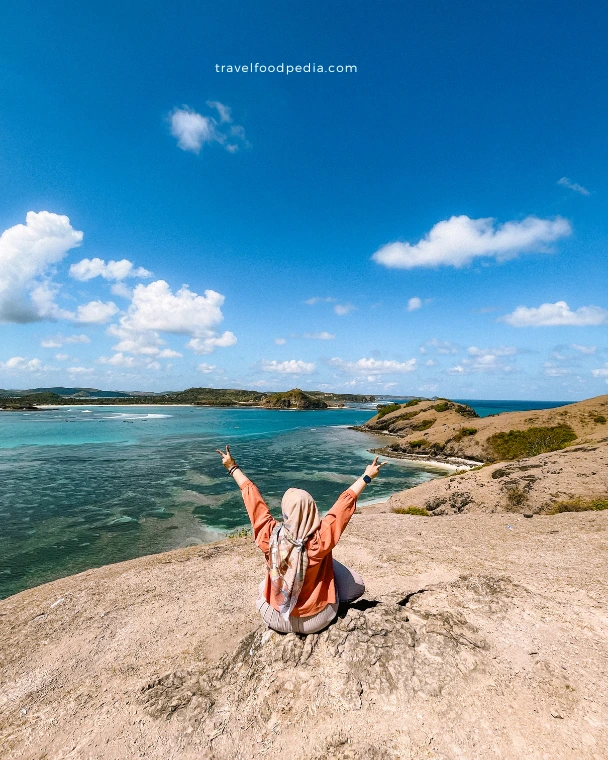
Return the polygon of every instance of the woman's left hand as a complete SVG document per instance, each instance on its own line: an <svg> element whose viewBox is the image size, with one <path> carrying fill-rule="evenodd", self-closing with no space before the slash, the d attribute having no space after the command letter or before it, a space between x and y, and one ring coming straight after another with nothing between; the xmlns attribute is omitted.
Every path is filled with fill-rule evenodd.
<svg viewBox="0 0 608 760"><path fill-rule="evenodd" d="M230 452L229 446L226 444L226 453L218 449L216 450L218 454L222 457L222 463L224 467L229 471L236 463L233 458Z"/></svg>

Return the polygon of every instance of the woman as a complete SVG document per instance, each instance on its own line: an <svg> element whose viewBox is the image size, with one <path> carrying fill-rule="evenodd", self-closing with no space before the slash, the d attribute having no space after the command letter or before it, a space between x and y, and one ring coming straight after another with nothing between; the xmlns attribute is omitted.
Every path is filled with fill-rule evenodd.
<svg viewBox="0 0 608 760"><path fill-rule="evenodd" d="M364 475L357 479L351 487L342 493L330 511L321 519L315 502L309 492L293 488L286 491L282 499L282 523L274 520L257 487L246 477L226 446L226 451L217 450L224 466L240 488L246 508L252 524L256 543L266 556L268 571L265 581L260 585L260 598L256 605L263 619L270 628L281 633L294 632L305 634L321 631L336 617L339 603L354 601L364 593L365 587L360 575L350 570L332 558L332 551L355 510L357 498L387 462L378 464L378 456L366 469Z"/></svg>

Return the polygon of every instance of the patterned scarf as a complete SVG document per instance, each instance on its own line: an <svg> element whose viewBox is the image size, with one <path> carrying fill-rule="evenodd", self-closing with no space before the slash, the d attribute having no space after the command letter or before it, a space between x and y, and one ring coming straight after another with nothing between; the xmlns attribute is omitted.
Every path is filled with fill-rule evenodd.
<svg viewBox="0 0 608 760"><path fill-rule="evenodd" d="M297 602L303 584L308 562L306 542L319 529L321 521L315 501L309 493L303 490L292 488L285 492L282 501L283 522L276 525L270 538L269 572L273 598L282 617L287 621Z"/></svg>

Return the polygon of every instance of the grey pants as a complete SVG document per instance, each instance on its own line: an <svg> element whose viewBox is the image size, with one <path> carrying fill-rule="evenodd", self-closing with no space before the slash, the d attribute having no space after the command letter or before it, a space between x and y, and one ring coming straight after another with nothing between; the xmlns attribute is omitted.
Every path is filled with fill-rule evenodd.
<svg viewBox="0 0 608 760"><path fill-rule="evenodd" d="M333 564L337 601L333 604L329 604L319 612L314 615L306 617L290 617L288 621L284 620L276 610L262 597L257 601L256 606L260 613L262 618L269 628L281 633L295 632L305 634L317 632L325 628L336 617L339 603L349 603L359 598L365 591L365 586L362 578L359 574L333 559ZM262 592L263 584L261 584L260 595Z"/></svg>

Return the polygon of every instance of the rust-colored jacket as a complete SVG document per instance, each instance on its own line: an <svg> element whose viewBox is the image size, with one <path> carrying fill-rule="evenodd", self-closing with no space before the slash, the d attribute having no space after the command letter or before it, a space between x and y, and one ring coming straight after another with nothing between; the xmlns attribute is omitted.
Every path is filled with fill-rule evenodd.
<svg viewBox="0 0 608 760"><path fill-rule="evenodd" d="M340 496L334 505L322 520L319 528L307 542L308 565L303 585L296 604L291 614L295 617L306 617L317 613L326 607L328 603L336 603L332 554L332 550L337 543L355 510L357 497L352 490L346 489ZM277 521L273 518L257 487L249 480L243 484L241 489L244 502L251 521L257 546L263 551L268 562L270 537ZM273 598L270 580L267 572L264 589L264 598L275 609L279 609Z"/></svg>

